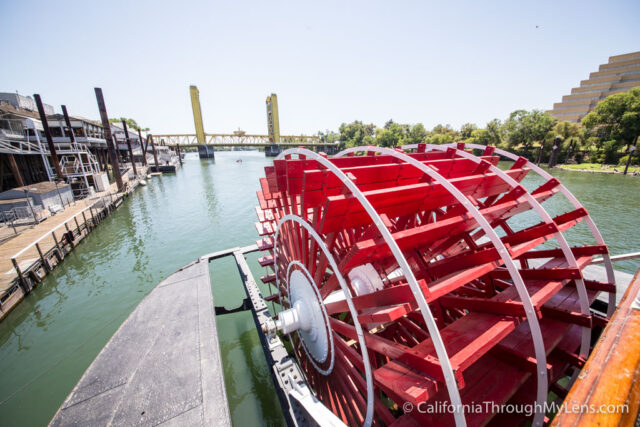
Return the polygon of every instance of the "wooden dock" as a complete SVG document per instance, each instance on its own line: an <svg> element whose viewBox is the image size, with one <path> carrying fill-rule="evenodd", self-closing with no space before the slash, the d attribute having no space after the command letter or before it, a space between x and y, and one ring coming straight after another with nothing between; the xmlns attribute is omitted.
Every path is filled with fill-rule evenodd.
<svg viewBox="0 0 640 427"><path fill-rule="evenodd" d="M30 292L33 287L37 286L52 269L107 216L137 187L139 180L127 180L127 191L118 193L114 183L109 191L98 193L94 198L80 201L29 229L0 245L0 321Z"/></svg>
<svg viewBox="0 0 640 427"><path fill-rule="evenodd" d="M99 354L62 405L51 422L50 426L93 425L156 425L167 422L172 425L231 426L215 319L215 310L209 274L208 259L197 261L181 269L156 286L130 315Z"/></svg>

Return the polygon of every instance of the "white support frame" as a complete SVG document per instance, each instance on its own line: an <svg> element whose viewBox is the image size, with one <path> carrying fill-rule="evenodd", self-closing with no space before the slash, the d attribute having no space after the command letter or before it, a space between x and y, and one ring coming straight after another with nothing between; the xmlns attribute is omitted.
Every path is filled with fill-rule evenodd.
<svg viewBox="0 0 640 427"><path fill-rule="evenodd" d="M274 239L274 271L276 280L279 280L277 262L277 248L279 233L282 226L289 221L300 224L314 239L328 260L332 269L337 276L340 285L342 289L354 322L360 347L362 352L363 363L365 368L365 378L367 386L367 410L364 425L368 427L372 424L374 407L373 377L365 339L358 317L358 313L353 304L350 290L343 277L340 273L337 265L331 253L318 233L302 218L296 215L288 214L279 220ZM329 336L331 342L333 342L333 337ZM305 150L303 149L293 149L296 150ZM332 358L334 353L332 351ZM315 154L314 152L309 152Z"/></svg>
<svg viewBox="0 0 640 427"><path fill-rule="evenodd" d="M281 159L285 156L295 154L306 156L315 160L334 174L346 186L367 212L396 259L400 267L403 271L424 319L435 347L437 355L441 365L451 404L458 409L454 411L454 416L457 426L466 426L462 403L458 387L448 355L433 315L406 259L381 218L353 181L343 172L326 158L318 153L302 148L284 150L275 160Z"/></svg>
<svg viewBox="0 0 640 427"><path fill-rule="evenodd" d="M530 328L536 357L537 373L537 402L543 403L547 401L548 387L546 360L546 353L539 323L532 301L517 267L503 243L489 223L479 212L466 196L447 180L431 168L404 153L387 148L366 146L368 147L353 147L340 152L334 157L340 157L349 153L363 151L384 154L400 159L415 167L440 184L460 203L475 220L477 224L481 227L498 252L513 281L524 308L526 317ZM542 426L545 414L536 412L533 421L533 425ZM442 346L446 357L446 351L437 327L435 327L435 334L429 330L432 340L437 333L438 340ZM401 267L407 279L407 270L415 283L415 278L407 263L406 267ZM442 359L435 340L434 345L442 364ZM454 404L453 396L450 391L450 401ZM424 298L421 292L418 292L423 302ZM458 420L456 419L457 425L461 425ZM416 292L413 293L417 300Z"/></svg>
<svg viewBox="0 0 640 427"><path fill-rule="evenodd" d="M558 243L561 249L569 267L577 269L580 271L580 278L575 280L579 298L581 314L589 316L590 312L588 297L586 288L581 271L578 268L577 262L563 234L559 231L554 233L554 237ZM476 156L463 150L458 149L457 146L426 144L427 150L438 151L444 152L451 148L455 150L456 155L472 161L477 164L481 164L482 160ZM547 225L555 223L552 218L540 203L527 191L520 197L524 197L529 204ZM591 336L591 329L588 327L582 327L582 336L580 352L580 356L585 358L589 355ZM498 176L509 185L512 189L521 186L519 183L499 168L491 164L489 170ZM411 145L403 147L409 150L418 146Z"/></svg>
<svg viewBox="0 0 640 427"><path fill-rule="evenodd" d="M598 245L607 245L590 215L586 214L585 221ZM570 191L561 183L557 187L562 194L568 199L575 209L585 208ZM607 279L609 283L615 284L615 277L612 262L609 254L604 254L603 258L607 275ZM548 181L554 177L533 163L527 160L526 166ZM615 292L609 292L609 300L607 314L610 318L615 310L616 300ZM494 147L494 152L512 160L517 160L520 156L498 148ZM487 146L476 144L465 144L465 146L474 149L480 149L484 150ZM444 146L458 146L454 143L452 144L447 144Z"/></svg>

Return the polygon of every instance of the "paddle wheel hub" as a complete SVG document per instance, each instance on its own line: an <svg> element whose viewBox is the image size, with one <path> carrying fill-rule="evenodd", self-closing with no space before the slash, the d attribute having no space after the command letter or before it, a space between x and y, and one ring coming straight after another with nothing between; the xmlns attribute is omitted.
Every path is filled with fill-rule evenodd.
<svg viewBox="0 0 640 427"><path fill-rule="evenodd" d="M290 297L290 308L279 313L278 319L275 323L276 328L283 333L288 334L297 331L302 341L303 348L316 366L319 372L326 375L331 372L333 360L325 370L319 367L327 361L330 348L334 346L330 331L329 320L317 290L313 284L312 279L301 264L291 264L297 268L292 268L288 281L288 289Z"/></svg>
<svg viewBox="0 0 640 427"><path fill-rule="evenodd" d="M607 247L586 210L558 180L525 159L493 147L460 144L444 146L419 145L396 148L362 147L348 149L331 158L302 148L284 151L265 172L258 195L258 246L265 254L259 261L269 272L261 279L271 287L276 319L265 329L288 336L291 350L317 399L346 424L477 425L500 423L541 425L545 420L544 405L552 392L561 401L589 355L593 328L606 325L608 318L594 314L589 308L601 291L609 294L609 316L614 308L615 284ZM582 273L595 256L604 257L608 282L587 281ZM592 245L570 245L564 232L581 226L595 239ZM536 404L534 414L505 414L493 409L505 404ZM465 405L480 404L484 411L465 411ZM454 411L419 411L427 405Z"/></svg>

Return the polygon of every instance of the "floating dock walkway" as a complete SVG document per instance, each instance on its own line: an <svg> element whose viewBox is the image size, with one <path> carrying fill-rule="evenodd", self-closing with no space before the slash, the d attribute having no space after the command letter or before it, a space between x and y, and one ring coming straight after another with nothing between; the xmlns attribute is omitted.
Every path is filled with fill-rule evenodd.
<svg viewBox="0 0 640 427"><path fill-rule="evenodd" d="M207 261L198 260L171 275L150 292L122 325L85 373L54 418L50 425L155 425L166 422L176 425L231 426L220 357L214 307Z"/></svg>

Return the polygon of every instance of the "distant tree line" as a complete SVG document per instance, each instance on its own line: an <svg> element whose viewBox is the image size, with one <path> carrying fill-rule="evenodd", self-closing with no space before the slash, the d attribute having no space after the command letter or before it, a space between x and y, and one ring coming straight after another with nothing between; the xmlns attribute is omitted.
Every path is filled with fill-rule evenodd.
<svg viewBox="0 0 640 427"><path fill-rule="evenodd" d="M147 126L147 128L142 128L134 119L121 117L122 118L113 118L109 119L110 124L111 123L120 125L124 119L125 123L126 122L128 128L136 130L144 131L146 132L150 130Z"/></svg>
<svg viewBox="0 0 640 427"><path fill-rule="evenodd" d="M554 144L558 144L557 162L581 163L587 161L594 163L626 163L626 159L631 147L636 145L640 131L640 86L627 92L611 95L599 103L593 111L583 118L581 123L559 121L548 113L540 110L517 110L511 113L506 120L493 119L482 128L472 123L464 123L458 131L449 125L438 124L428 131L422 123L412 124L401 124L389 119L381 129L373 124L366 124L361 121L341 124L338 131L319 132L318 135L324 140L332 143L338 141L345 148L364 145L375 145L385 147L393 147L416 143L445 144L455 142L462 142L496 146L520 154L534 161L546 162L551 155Z"/></svg>

